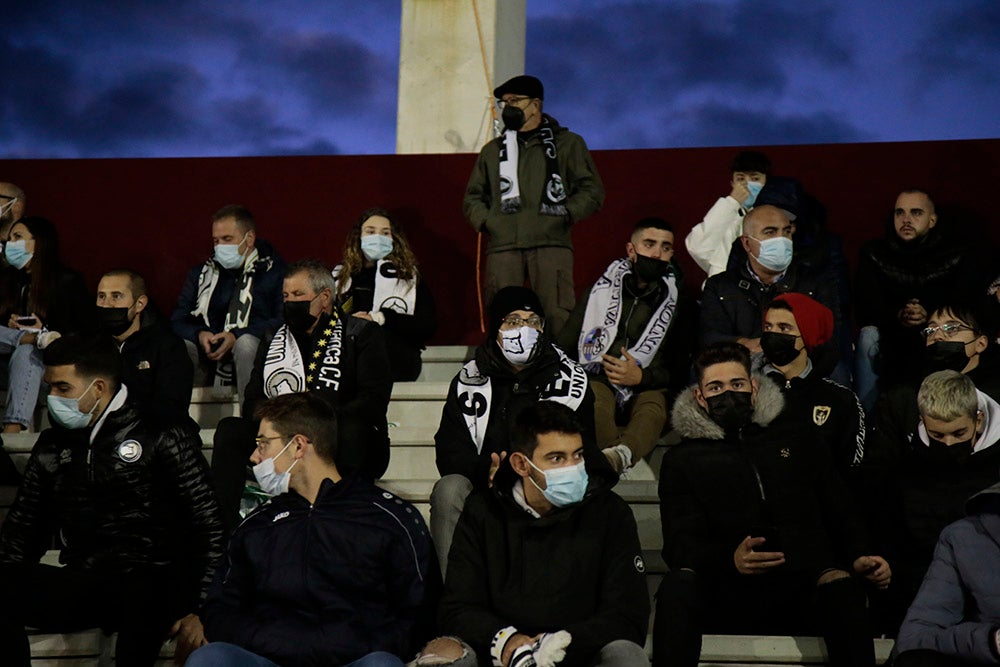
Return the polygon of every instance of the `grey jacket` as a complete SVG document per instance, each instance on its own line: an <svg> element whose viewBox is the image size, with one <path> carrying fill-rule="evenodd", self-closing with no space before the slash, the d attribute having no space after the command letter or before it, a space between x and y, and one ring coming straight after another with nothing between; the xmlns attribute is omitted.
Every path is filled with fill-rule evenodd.
<svg viewBox="0 0 1000 667"><path fill-rule="evenodd" d="M951 524L943 530L935 550L934 558L916 598L910 607L898 634L897 645L899 651L928 649L978 663L1000 663L1000 655L996 642L996 633L1000 626L1000 533L1000 482L972 497L966 506L969 516Z"/></svg>

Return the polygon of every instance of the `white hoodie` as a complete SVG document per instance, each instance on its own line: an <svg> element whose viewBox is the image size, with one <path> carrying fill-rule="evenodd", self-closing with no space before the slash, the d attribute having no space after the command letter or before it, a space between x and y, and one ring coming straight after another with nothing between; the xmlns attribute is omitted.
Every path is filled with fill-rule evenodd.
<svg viewBox="0 0 1000 667"><path fill-rule="evenodd" d="M990 447L1000 439L1000 404L981 391L977 390L978 398L978 409L983 415L983 432L976 440L973 446L972 453L981 451ZM925 446L929 446L929 439L922 419L917 428L918 437Z"/></svg>

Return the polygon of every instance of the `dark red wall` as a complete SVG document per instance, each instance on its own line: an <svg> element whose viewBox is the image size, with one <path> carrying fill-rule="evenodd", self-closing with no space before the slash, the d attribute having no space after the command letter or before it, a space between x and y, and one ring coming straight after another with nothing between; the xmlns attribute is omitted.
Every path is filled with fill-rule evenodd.
<svg viewBox="0 0 1000 667"><path fill-rule="evenodd" d="M476 236L462 218L461 200L473 155L368 156L86 160L11 160L0 162L0 180L10 180L27 190L29 213L51 218L60 230L65 261L84 272L93 288L102 272L116 266L134 267L145 275L162 310L170 312L186 270L204 259L210 251L210 215L226 203L243 203L255 213L261 236L273 242L287 261L312 256L333 264L339 258L346 230L363 209L378 204L393 210L404 225L439 307L440 323L434 343L478 343L474 282ZM926 188L937 198L939 210L955 212L989 243L1000 239L993 226L1000 197L1000 140L764 147L779 174L800 178L806 189L827 206L831 228L843 235L852 262L861 243L877 236L899 190L914 186ZM604 209L579 225L575 233L577 291L593 281L611 259L623 254L629 228L638 217L660 215L676 224L680 259L692 285L699 285L703 276L683 250L682 238L718 197L728 192L728 165L737 148L598 151L594 156L608 193Z"/></svg>

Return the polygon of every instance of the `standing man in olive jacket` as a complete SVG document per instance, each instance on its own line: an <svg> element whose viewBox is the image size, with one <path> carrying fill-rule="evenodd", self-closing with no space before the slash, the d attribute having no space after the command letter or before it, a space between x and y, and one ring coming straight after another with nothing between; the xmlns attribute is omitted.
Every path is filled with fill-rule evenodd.
<svg viewBox="0 0 1000 667"><path fill-rule="evenodd" d="M44 352L45 380L52 388L48 400L50 416L56 425L42 432L26 466L23 485L0 533L0 585L5 594L0 614L0 652L6 665L29 665L30 658L25 626L61 632L97 627L118 633L117 653L119 665L153 665L171 624L181 626L189 618L207 589L222 553L222 527L197 431L189 421L166 427L151 427L128 400L128 388L120 382L120 359L109 337L83 338L70 334L52 343ZM38 564L55 535L59 537L61 568Z"/></svg>
<svg viewBox="0 0 1000 667"><path fill-rule="evenodd" d="M540 79L523 74L509 80L493 91L503 108L504 134L484 145L468 182L463 204L465 216L476 231L488 233L486 272L487 301L501 288L510 285L523 285L526 277L540 298L549 319L549 330L554 336L565 322L575 303L571 233L573 225L599 210L604 201L605 191L583 138L563 127L543 110L544 89Z"/></svg>

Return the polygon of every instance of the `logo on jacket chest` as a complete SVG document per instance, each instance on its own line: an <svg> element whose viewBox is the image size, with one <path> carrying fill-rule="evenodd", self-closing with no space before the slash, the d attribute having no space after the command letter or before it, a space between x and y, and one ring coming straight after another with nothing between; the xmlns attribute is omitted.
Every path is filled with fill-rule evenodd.
<svg viewBox="0 0 1000 667"><path fill-rule="evenodd" d="M826 406L816 405L813 409L813 421L818 426L822 426L828 419L831 413L831 406Z"/></svg>
<svg viewBox="0 0 1000 667"><path fill-rule="evenodd" d="M118 445L116 452L119 458L126 463L133 463L139 460L142 455L142 447L140 443L134 439L130 439L123 442Z"/></svg>

